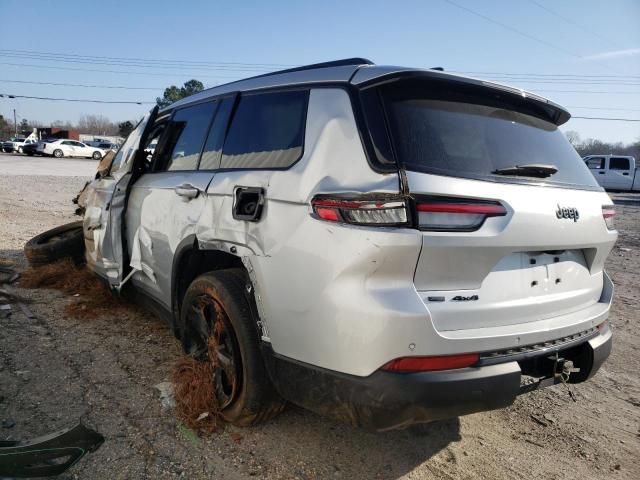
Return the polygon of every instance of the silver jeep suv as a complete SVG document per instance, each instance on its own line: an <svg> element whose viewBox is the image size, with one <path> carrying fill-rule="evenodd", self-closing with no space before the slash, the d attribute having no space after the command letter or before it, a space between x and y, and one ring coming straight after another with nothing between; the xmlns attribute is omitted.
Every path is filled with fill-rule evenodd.
<svg viewBox="0 0 640 480"><path fill-rule="evenodd" d="M382 66L356 58L281 71L215 87L149 113L85 190L83 226L88 266L117 290L134 296L167 320L187 353L199 358L215 358L215 390L224 418L240 426L270 419L288 401L360 426L381 430L508 406L518 394L563 381L576 384L592 377L610 353L612 333L607 321L614 287L602 267L616 240L612 202L558 128L571 117L565 109L541 97L513 88L432 70Z"/></svg>

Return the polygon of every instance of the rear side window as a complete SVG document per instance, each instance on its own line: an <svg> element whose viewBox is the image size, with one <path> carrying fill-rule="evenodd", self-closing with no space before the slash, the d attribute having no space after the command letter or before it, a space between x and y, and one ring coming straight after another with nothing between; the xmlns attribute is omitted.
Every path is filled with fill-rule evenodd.
<svg viewBox="0 0 640 480"><path fill-rule="evenodd" d="M557 184L601 189L583 161L555 124L535 116L511 109L494 100L486 103L480 95L461 97L441 91L433 93L427 84L419 82L405 84L400 82L382 91L390 124L393 142L400 162L409 170L443 175L513 183L529 182ZM532 164L554 165L558 171L551 176L543 178L496 174L497 170Z"/></svg>
<svg viewBox="0 0 640 480"><path fill-rule="evenodd" d="M623 158L611 157L609 163L609 168L612 170L629 170L630 168L630 162L628 158Z"/></svg>
<svg viewBox="0 0 640 480"><path fill-rule="evenodd" d="M586 163L589 169L604 169L605 167L604 165L605 161L604 157L593 157L586 160Z"/></svg>
<svg viewBox="0 0 640 480"><path fill-rule="evenodd" d="M288 168L302 156L305 120L308 98L308 91L290 91L263 94L249 95L241 97L233 117L223 148L221 163L221 168L233 169Z"/></svg>
<svg viewBox="0 0 640 480"><path fill-rule="evenodd" d="M196 105L178 110L165 128L165 132L160 141L156 170L163 171L196 170L206 136L215 108L215 101Z"/></svg>

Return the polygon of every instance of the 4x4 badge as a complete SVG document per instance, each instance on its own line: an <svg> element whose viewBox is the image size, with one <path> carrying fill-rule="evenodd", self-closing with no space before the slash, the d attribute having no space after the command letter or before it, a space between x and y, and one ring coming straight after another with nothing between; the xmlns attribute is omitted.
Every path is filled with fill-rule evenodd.
<svg viewBox="0 0 640 480"><path fill-rule="evenodd" d="M478 295L466 296L461 296L459 295L452 298L451 301L475 301L479 300L479 296Z"/></svg>
<svg viewBox="0 0 640 480"><path fill-rule="evenodd" d="M576 223L579 218L579 213L577 208L571 207L561 207L558 203L558 208L556 212L557 219L572 219Z"/></svg>

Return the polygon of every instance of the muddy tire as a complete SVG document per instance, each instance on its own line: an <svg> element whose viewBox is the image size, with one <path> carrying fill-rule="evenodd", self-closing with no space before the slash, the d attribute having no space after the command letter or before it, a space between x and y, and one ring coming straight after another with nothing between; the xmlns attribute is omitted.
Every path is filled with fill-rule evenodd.
<svg viewBox="0 0 640 480"><path fill-rule="evenodd" d="M213 381L216 398L223 419L237 426L246 427L265 422L280 413L285 408L285 402L277 393L271 383L262 358L258 326L245 292L246 280L241 269L228 269L204 274L196 278L188 288L182 301L179 329L184 352L201 360L208 359L208 345L215 345L217 350Z"/></svg>
<svg viewBox="0 0 640 480"><path fill-rule="evenodd" d="M57 227L53 229L46 231L34 237L25 244L24 251L25 255L31 266L38 266L64 259L71 259L78 263L82 262L84 258L84 242L82 226L82 221L77 221Z"/></svg>

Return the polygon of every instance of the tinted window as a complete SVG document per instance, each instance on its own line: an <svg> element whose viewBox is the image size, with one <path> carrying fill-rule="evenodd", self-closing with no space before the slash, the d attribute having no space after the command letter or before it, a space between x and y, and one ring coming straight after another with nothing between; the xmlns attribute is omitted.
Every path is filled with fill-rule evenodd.
<svg viewBox="0 0 640 480"><path fill-rule="evenodd" d="M222 151L222 147L230 114L233 107L233 99L230 98L222 100L218 109L207 138L200 162L199 169L204 170L210 170L217 169L220 164L220 159Z"/></svg>
<svg viewBox="0 0 640 480"><path fill-rule="evenodd" d="M384 95L390 120L393 139L400 162L409 170L450 176L483 179L501 182L522 182L530 181L600 188L583 161L556 125L538 117L515 110L494 98L489 99L477 94L464 96L443 91L432 92L427 84L398 82L395 86L385 89ZM533 178L497 175L496 170L530 164L552 164L559 170L555 174L546 178Z"/></svg>
<svg viewBox="0 0 640 480"><path fill-rule="evenodd" d="M604 164L605 160L604 157L594 157L587 159L586 163L589 169L605 169Z"/></svg>
<svg viewBox="0 0 640 480"><path fill-rule="evenodd" d="M305 119L308 91L292 91L275 93L242 96L237 107L224 144L221 164L221 168L281 168L290 166L302 156Z"/></svg>
<svg viewBox="0 0 640 480"><path fill-rule="evenodd" d="M610 160L609 165L610 169L615 170L629 170L630 168L630 163L628 158L621 158L611 157Z"/></svg>
<svg viewBox="0 0 640 480"><path fill-rule="evenodd" d="M178 110L167 125L165 135L161 141L161 150L158 154L158 170L174 171L179 170L196 170L205 138L215 107L215 103L206 103Z"/></svg>

